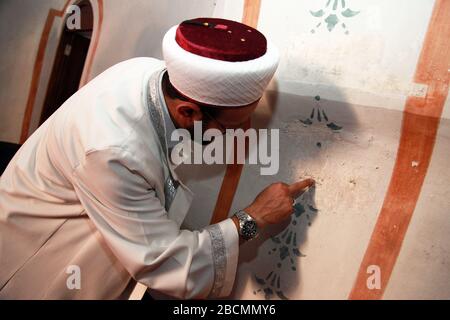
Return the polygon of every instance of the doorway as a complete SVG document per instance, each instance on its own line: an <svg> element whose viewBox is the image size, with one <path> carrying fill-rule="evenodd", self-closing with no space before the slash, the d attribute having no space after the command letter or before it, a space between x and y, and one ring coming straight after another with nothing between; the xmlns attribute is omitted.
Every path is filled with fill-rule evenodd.
<svg viewBox="0 0 450 320"><path fill-rule="evenodd" d="M78 90L93 32L93 12L91 4L89 0L82 0L77 5L81 10L80 21L81 28L70 30L67 26L66 22L67 16L64 20L64 28L58 45L43 107L40 119L39 125L52 115L66 100Z"/></svg>

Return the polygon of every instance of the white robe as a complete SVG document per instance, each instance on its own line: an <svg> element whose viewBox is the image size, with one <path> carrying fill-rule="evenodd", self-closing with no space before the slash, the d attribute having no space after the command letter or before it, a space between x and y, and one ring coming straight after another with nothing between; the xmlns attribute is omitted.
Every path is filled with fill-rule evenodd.
<svg viewBox="0 0 450 320"><path fill-rule="evenodd" d="M158 136L164 128L156 128L150 117L149 108L155 108L150 99L161 98L158 82L153 93L148 84L151 79L156 79L165 67L162 61L150 58L135 58L115 65L94 79L70 98L27 140L14 157L0 179L0 299L104 299L127 298L136 281L162 293L179 298L199 298L227 296L231 291L235 276L238 252L238 234L233 222L229 219L200 231L181 230L180 226L188 210L193 195L181 181L169 210L165 210L165 182L170 175L177 181L176 168L168 160ZM79 267L80 288L74 287L73 277L78 275L73 266Z"/></svg>

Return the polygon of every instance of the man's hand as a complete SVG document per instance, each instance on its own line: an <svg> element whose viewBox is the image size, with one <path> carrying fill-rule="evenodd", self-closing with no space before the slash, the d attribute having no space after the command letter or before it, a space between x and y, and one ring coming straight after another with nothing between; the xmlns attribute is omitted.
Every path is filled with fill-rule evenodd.
<svg viewBox="0 0 450 320"><path fill-rule="evenodd" d="M250 206L244 209L256 222L259 228L263 228L269 224L277 224L288 218L293 212L293 201L304 192L306 188L313 186L315 182L313 179L308 179L291 184L291 185L279 182L270 185L261 192Z"/></svg>

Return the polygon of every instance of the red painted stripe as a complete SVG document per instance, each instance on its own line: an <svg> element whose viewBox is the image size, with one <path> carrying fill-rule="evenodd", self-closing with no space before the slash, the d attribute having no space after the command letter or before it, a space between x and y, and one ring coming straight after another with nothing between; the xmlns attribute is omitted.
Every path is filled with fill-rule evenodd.
<svg viewBox="0 0 450 320"><path fill-rule="evenodd" d="M210 224L214 224L222 221L228 218L234 196L238 186L243 166L242 164L228 164L226 170L225 175L221 187L216 204Z"/></svg>
<svg viewBox="0 0 450 320"><path fill-rule="evenodd" d="M229 212L231 208L232 202L239 183L243 167L243 164L237 164L237 144L235 139L234 148L234 164L228 164L226 170L224 177L213 214L211 219L210 224L218 223L228 218ZM251 126L250 120L248 120L243 129L246 130ZM248 150L248 140L245 141L246 153Z"/></svg>
<svg viewBox="0 0 450 320"><path fill-rule="evenodd" d="M250 26L254 28L256 28L258 23L261 4L261 0L245 0L244 2L244 6L242 19L242 23L243 23Z"/></svg>
<svg viewBox="0 0 450 320"><path fill-rule="evenodd" d="M238 186L243 167L243 164L228 164L226 170L225 175L223 180L214 211L210 223L213 224L228 218L229 213L234 197L236 190ZM260 0L245 0L243 12L242 23L244 23L255 28L257 26L261 3ZM248 122L248 127L250 127L252 123ZM236 156L236 147L234 153Z"/></svg>
<svg viewBox="0 0 450 320"><path fill-rule="evenodd" d="M418 63L414 81L418 83L427 84L429 88L425 98L409 97L406 102L403 118L400 141L395 166L383 205L362 262L353 288L348 299L381 299L388 284L419 196L430 162L435 142L440 119L448 92L449 79L448 70L450 63L450 0L437 0L435 4L422 50ZM376 265L380 267L381 275L381 289L368 289L366 283L369 276L366 269L371 265ZM412 166L413 161L418 163L417 167Z"/></svg>

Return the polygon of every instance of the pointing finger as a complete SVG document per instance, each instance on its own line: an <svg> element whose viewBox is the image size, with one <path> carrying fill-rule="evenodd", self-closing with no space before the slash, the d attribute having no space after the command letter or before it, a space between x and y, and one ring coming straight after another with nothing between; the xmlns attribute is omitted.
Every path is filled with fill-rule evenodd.
<svg viewBox="0 0 450 320"><path fill-rule="evenodd" d="M315 183L316 182L312 179L309 178L304 180L296 182L290 185L289 186L288 188L291 195L294 199L296 198L304 192L306 188L313 186Z"/></svg>

